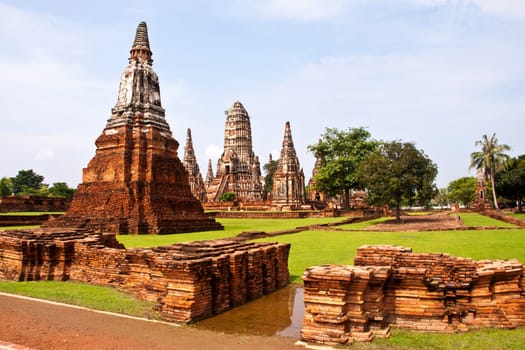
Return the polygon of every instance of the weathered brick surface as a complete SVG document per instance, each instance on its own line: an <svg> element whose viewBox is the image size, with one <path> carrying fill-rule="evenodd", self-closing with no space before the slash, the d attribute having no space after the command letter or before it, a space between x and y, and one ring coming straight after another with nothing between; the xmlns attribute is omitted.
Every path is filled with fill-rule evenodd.
<svg viewBox="0 0 525 350"><path fill-rule="evenodd" d="M188 323L215 315L271 292L290 283L287 263L290 245L275 243L252 243L238 239L190 242L148 249L124 249L116 240L114 234L103 234L84 232L79 230L41 229L30 231L10 231L0 232L0 278L14 281L39 280L74 280L101 285L112 286L132 293L141 299L156 303L156 310L163 319L177 322Z"/></svg>
<svg viewBox="0 0 525 350"><path fill-rule="evenodd" d="M310 342L340 344L358 340L370 340L375 336L388 335L390 326L433 332L448 332L489 327L510 328L525 326L525 267L516 260L487 260L479 261L442 254L412 253L410 248L391 246L361 246L355 258L355 266L333 265L316 266L308 268L303 276L305 287L305 314L301 335L302 339Z"/></svg>

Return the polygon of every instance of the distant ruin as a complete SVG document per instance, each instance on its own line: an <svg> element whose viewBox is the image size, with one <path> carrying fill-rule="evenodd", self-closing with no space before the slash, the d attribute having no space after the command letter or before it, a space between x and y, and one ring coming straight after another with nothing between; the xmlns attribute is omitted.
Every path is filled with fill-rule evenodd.
<svg viewBox="0 0 525 350"><path fill-rule="evenodd" d="M375 337L389 336L390 326L430 332L453 332L486 327L512 328L525 326L525 266L516 260L483 260L477 261L465 258L454 257L447 254L415 253L409 248L386 245L382 246L363 246L359 248L354 262L356 266L336 265L313 266L307 269L303 275L304 287L305 314L301 334L303 340L314 343L329 344L342 344L354 341L369 341Z"/></svg>
<svg viewBox="0 0 525 350"><path fill-rule="evenodd" d="M41 229L29 231L24 230L0 232L0 279L19 281L54 280L72 280L113 287L133 294L140 299L155 302L155 310L162 319L183 323L189 323L218 314L274 291L289 284L288 258L290 245L275 243L253 243L240 239L229 239L183 243L148 249L123 249L113 234L92 233L70 229Z"/></svg>
<svg viewBox="0 0 525 350"><path fill-rule="evenodd" d="M235 193L235 200L244 201L259 201L264 199L264 195L259 158L254 154L252 144L252 136L250 120L248 113L240 101L236 101L233 105L227 112L224 133L224 150L217 163L216 175L211 179L210 173L207 177L208 186L207 189L207 198L209 202L217 202L221 200L221 196L228 192ZM209 166L208 173L211 171Z"/></svg>
<svg viewBox="0 0 525 350"><path fill-rule="evenodd" d="M144 234L148 233L163 234L224 229L221 225L205 215L201 203L192 194L188 181L188 175L177 154L179 144L173 137L165 117L165 111L161 106L159 82L157 75L153 69L146 22L141 22L137 28L136 35L130 53L129 64L122 74L117 102L103 131L96 141L97 150L95 155L83 171L83 178L69 208L63 217L44 223L45 227L72 227L124 234Z"/></svg>
<svg viewBox="0 0 525 350"><path fill-rule="evenodd" d="M202 175L194 151L191 131L188 127L187 131L186 142L184 150L183 164L188 174L188 180L192 194L200 201L204 203L207 199L206 194L206 187L204 183Z"/></svg>
<svg viewBox="0 0 525 350"><path fill-rule="evenodd" d="M281 152L273 178L273 187L271 195L272 205L289 210L298 208L305 203L305 183L303 170L300 166L299 160L296 154L291 132L290 122L285 122L285 129Z"/></svg>

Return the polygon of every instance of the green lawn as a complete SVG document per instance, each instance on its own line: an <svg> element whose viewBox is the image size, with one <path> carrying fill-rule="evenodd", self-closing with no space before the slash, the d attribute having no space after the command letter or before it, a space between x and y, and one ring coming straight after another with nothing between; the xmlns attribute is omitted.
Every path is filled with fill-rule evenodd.
<svg viewBox="0 0 525 350"><path fill-rule="evenodd" d="M206 240L223 238L235 236L244 231L258 231L271 232L278 231L316 224L339 222L345 219L340 217L338 218L310 218L288 219L236 219L220 218L216 220L224 226L224 231L214 231L166 235L120 235L116 238L128 248L139 247L150 247L167 245L175 243L202 240Z"/></svg>
<svg viewBox="0 0 525 350"><path fill-rule="evenodd" d="M137 300L129 294L118 291L114 288L91 285L84 283L69 281L65 282L61 281L40 281L24 282L0 281L0 292L10 293L65 303L100 310L130 315L139 317L154 318L158 318L153 312L153 303Z"/></svg>
<svg viewBox="0 0 525 350"><path fill-rule="evenodd" d="M517 228L517 226L512 224L507 223L490 217L481 215L477 213L460 213L454 215L459 215L461 219L466 226L476 227L487 226L491 226L511 228Z"/></svg>
<svg viewBox="0 0 525 350"><path fill-rule="evenodd" d="M64 212L2 212L1 211L0 216L37 216L45 214L64 214Z"/></svg>
<svg viewBox="0 0 525 350"><path fill-rule="evenodd" d="M507 259L516 258L525 263L525 230L521 229L503 230L432 231L428 232L373 232L313 231L309 231L296 234L279 236L262 239L259 241L273 241L284 242L292 244L289 260L289 268L291 276L293 282L301 283L300 277L308 266L326 264L352 264L358 247L367 244L390 244L411 247L416 252L448 253L455 256L467 257L475 259Z"/></svg>

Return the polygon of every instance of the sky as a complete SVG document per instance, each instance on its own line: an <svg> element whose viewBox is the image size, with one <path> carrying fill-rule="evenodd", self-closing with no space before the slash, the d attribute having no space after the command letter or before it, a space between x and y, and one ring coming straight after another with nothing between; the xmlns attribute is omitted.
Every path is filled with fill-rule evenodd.
<svg viewBox="0 0 525 350"><path fill-rule="evenodd" d="M264 165L270 153L278 160L283 139L285 122L290 121L293 139L300 162L308 180L315 160L306 147L316 143L327 127L345 130L355 127L366 127L375 140L412 142L438 165L437 187L446 187L450 181L465 176L475 176L474 170L469 171L470 153L477 151L475 141L495 132L499 142L512 146L511 156L524 155L525 69L525 0L252 0L80 1L0 0L0 107L0 176L14 177L22 169L31 169L45 177L44 183L66 182L72 188L81 182L82 170L95 154L95 140L101 134L117 100L120 76L127 64L137 25L141 21L147 22L154 69L159 77L162 103L173 135L180 144L178 157L183 158L187 127L191 128L194 148L201 172L205 176L209 158L214 168L223 150L225 111L237 100L241 101L250 115L254 151Z"/></svg>

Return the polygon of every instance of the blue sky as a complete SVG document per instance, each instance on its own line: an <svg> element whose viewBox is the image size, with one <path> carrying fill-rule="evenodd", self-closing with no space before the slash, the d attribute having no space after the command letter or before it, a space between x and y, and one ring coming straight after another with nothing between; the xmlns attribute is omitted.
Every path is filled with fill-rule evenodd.
<svg viewBox="0 0 525 350"><path fill-rule="evenodd" d="M476 174L468 171L470 153L477 150L473 144L484 134L496 133L499 141L511 145L511 156L525 153L524 131L525 91L525 0L335 0L113 1L0 1L0 74L3 87L0 97L0 139L1 159L0 176L15 176L18 170L31 168L45 177L46 183L64 181L74 188L81 180L82 170L95 153L94 141L101 133L116 101L120 75L126 66L137 23L147 21L155 71L159 75L162 103L174 136L180 142L179 155L182 159L186 129L191 128L197 159L204 176L210 157L214 168L223 146L224 112L238 99L250 113L254 150L264 165L270 153L278 159L286 121L290 121L295 146L306 176L310 177L315 158L305 148L316 141L326 128L367 127L375 139L412 141L438 165L437 186L444 187L453 179Z"/></svg>

